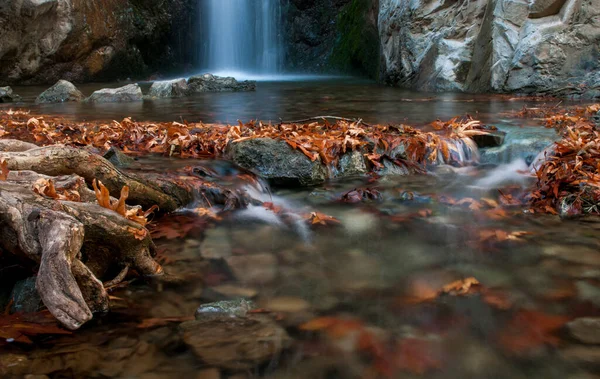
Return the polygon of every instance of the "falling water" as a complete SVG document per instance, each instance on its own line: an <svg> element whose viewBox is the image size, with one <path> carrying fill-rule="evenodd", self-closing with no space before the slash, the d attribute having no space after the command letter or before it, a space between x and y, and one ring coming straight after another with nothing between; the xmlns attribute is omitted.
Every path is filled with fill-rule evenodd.
<svg viewBox="0 0 600 379"><path fill-rule="evenodd" d="M283 43L280 31L282 0L201 0L201 24L204 28L205 37L200 39L205 41L201 49L201 58L203 69L216 74L247 75L272 75L280 72L282 64Z"/></svg>

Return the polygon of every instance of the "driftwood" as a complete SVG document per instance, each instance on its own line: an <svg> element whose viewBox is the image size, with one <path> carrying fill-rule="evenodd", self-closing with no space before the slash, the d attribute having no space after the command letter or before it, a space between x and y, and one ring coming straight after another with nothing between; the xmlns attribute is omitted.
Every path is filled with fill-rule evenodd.
<svg viewBox="0 0 600 379"><path fill-rule="evenodd" d="M156 204L165 212L173 211L190 203L195 207L219 205L225 210L244 207L252 200L242 191L232 190L204 180L196 175L154 176L145 175L138 177L122 172L102 157L86 151L61 145L56 145L38 148L18 141L5 141L2 145L7 151L0 151L0 162L6 161L9 171L6 181L0 180L0 250L39 264L36 287L44 303L53 315L69 329L76 329L91 319L94 312L106 312L109 308L109 299L105 288L118 284L130 271L145 276L160 275L163 269L153 260L155 248L148 229L112 210L100 206L96 200L96 193L89 188L94 179L101 180L113 196L118 196L125 185L129 187L128 209L141 206L146 209ZM57 200L43 195L34 189L40 181L51 181L57 191L76 192L78 201Z"/></svg>

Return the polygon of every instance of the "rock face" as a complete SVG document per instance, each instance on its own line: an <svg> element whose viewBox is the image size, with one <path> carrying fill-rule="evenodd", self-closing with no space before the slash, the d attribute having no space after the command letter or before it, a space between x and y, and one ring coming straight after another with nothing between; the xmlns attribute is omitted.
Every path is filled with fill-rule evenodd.
<svg viewBox="0 0 600 379"><path fill-rule="evenodd" d="M208 73L203 75L193 76L188 79L188 93L211 92L245 91L254 91L256 88L256 81L238 81L232 77L218 77Z"/></svg>
<svg viewBox="0 0 600 379"><path fill-rule="evenodd" d="M63 80L59 80L57 83L45 91L37 97L36 102L37 104L46 103L78 102L85 100L85 96L71 83L67 81Z"/></svg>
<svg viewBox="0 0 600 379"><path fill-rule="evenodd" d="M376 77L379 70L379 39L377 31L377 21L379 0L333 0L325 1L303 0L289 0L287 6L284 29L286 45L286 67L291 71L327 72L336 71L348 73L356 73Z"/></svg>
<svg viewBox="0 0 600 379"><path fill-rule="evenodd" d="M178 79L166 81L158 81L153 83L150 89L148 96L154 98L164 98L179 97L187 95L188 91L188 85L186 79L180 78L182 79Z"/></svg>
<svg viewBox="0 0 600 379"><path fill-rule="evenodd" d="M477 0L465 2L451 2L439 0L418 0L410 2L397 0L380 0L379 29L383 58L383 79L389 83L429 91L487 91L566 94L587 97L600 96L600 50L600 0L583 1L579 0Z"/></svg>
<svg viewBox="0 0 600 379"><path fill-rule="evenodd" d="M324 168L318 160L313 162L300 151L292 149L285 141L266 138L257 138L231 144L228 151L228 155L235 163L244 168L252 170L256 170L265 178L279 185L310 185L324 182L326 178L326 173Z"/></svg>
<svg viewBox="0 0 600 379"><path fill-rule="evenodd" d="M190 0L41 0L3 0L0 4L0 82L32 84L43 83L53 83L62 78L74 82L98 80L110 80L138 76L142 77L158 71L165 72L186 69L185 65L193 62L196 25L196 0Z"/></svg>
<svg viewBox="0 0 600 379"><path fill-rule="evenodd" d="M94 92L90 97L86 99L86 102L99 103L124 102L142 101L143 97L141 89L138 84L130 84L123 87L112 89L102 89Z"/></svg>
<svg viewBox="0 0 600 379"><path fill-rule="evenodd" d="M13 91L11 87L0 87L0 103L4 103L13 102L19 101L21 99L19 95L13 93Z"/></svg>

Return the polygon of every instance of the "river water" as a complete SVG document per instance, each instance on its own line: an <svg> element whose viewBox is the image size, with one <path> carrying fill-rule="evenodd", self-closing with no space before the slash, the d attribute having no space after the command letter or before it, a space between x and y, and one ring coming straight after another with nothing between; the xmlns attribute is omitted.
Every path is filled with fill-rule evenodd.
<svg viewBox="0 0 600 379"><path fill-rule="evenodd" d="M562 324L577 317L600 315L600 220L562 221L555 216L531 214L526 205L496 207L534 182L520 171L526 163L510 163L516 156L495 155L491 165L468 168L442 168L426 175L343 180L303 189L276 189L256 195L273 203L277 213L262 206L227 214L214 221L187 211L155 221L156 241L166 277L150 280L135 280L126 287L113 290L112 313L98 318L71 336L42 338L32 346L8 345L0 349L0 366L15 378L27 374L45 374L52 378L309 378L594 378L599 362L597 346L580 344ZM213 121L300 119L324 114L360 118L369 122L421 124L467 113L509 131L508 141L554 138L553 131L541 128L540 121L522 121L508 113L538 103L489 95L423 94L379 86L370 82L337 78L324 81L260 82L256 93L221 93L135 104L27 106L35 112L61 114L74 119L116 119ZM199 304L242 296L250 298L291 335L292 344L257 367L234 370L199 358L182 338L180 321L193 315ZM139 159L133 171L176 171L187 165L205 165L222 168L229 164L147 157ZM215 332L212 351L218 351L223 361L244 361L238 345L251 344L255 337L240 330L234 343ZM338 218L339 225L313 225L290 221L281 214L306 215L316 211ZM342 194L355 188L376 188L382 200L349 204L340 201ZM474 277L482 284L474 292L442 294L445 284ZM335 326L307 331L306 323L325 315ZM30 103L40 88L15 88ZM144 328L144 322L169 318L174 322ZM220 183L238 185L225 176ZM86 94L96 86L81 86Z"/></svg>

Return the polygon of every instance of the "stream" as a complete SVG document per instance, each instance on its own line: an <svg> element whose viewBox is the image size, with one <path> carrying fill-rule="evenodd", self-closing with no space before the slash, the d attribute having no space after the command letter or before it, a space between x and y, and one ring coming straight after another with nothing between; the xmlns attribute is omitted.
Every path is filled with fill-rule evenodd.
<svg viewBox="0 0 600 379"><path fill-rule="evenodd" d="M556 216L535 214L517 204L498 211L498 205L534 182L527 169L536 153L557 138L553 130L543 128L539 121L518 119L509 113L538 102L505 96L456 94L421 94L355 79L333 78L296 81L260 82L255 93L198 94L188 98L147 101L131 104L88 104L32 105L41 87L14 87L34 113L59 115L78 120L134 118L140 120L172 121L177 120L234 123L239 119L293 120L325 114L363 119L371 123L406 123L418 125L467 113L508 133L504 146L483 151L481 166L457 168L445 166L423 175L345 179L309 188L272 188L239 183L237 168L226 162L140 157L130 171L180 171L186 166L210 167L218 183L247 191L253 197L270 204L207 217L191 207L155 221L152 230L166 276L152 279L134 279L129 285L112 289L111 313L101 315L72 335L39 338L30 346L8 344L0 348L0 365L11 379L33 374L56 378L274 378L489 378L592 379L600 361L598 346L580 344L565 328L553 326L580 317L600 316L600 219L562 220ZM191 342L181 324L192 317L200 304L240 298L251 299L258 310L253 317L266 317L289 334L286 347L276 348L263 364L247 365L242 346L264 337L225 324ZM370 189L379 199L350 203L339 200L355 188ZM476 291L443 290L449 283L476 277ZM312 211L335 217L340 223L308 224L303 218ZM101 85L83 85L79 87L86 95Z"/></svg>

